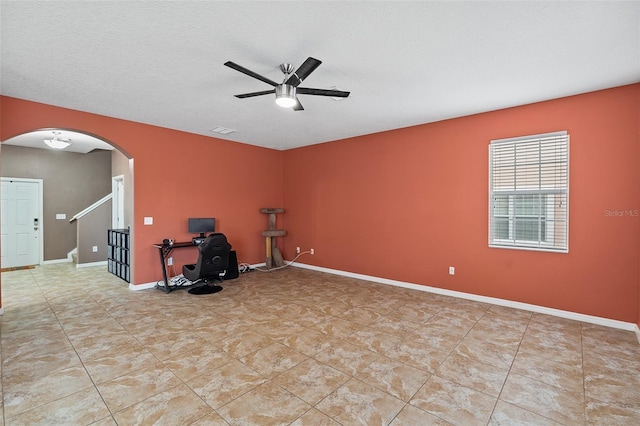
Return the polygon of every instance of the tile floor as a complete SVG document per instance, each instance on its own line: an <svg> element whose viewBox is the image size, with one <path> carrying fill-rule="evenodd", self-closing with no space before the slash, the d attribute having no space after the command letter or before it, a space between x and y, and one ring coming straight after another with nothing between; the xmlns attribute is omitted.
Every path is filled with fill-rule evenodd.
<svg viewBox="0 0 640 426"><path fill-rule="evenodd" d="M221 293L196 296L181 290L167 294L157 290L129 291L128 285L99 267L75 269L68 263L2 273L2 288L5 314L1 318L2 416L5 425L316 425L557 425L640 425L640 347L633 333L522 311L294 268L268 273L253 272L226 283Z"/></svg>

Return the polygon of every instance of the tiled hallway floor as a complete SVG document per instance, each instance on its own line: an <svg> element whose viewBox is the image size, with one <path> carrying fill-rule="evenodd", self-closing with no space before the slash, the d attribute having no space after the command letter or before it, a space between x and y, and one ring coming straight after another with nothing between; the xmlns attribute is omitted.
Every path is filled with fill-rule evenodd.
<svg viewBox="0 0 640 426"><path fill-rule="evenodd" d="M633 333L517 310L293 268L270 273L253 272L224 283L222 293L196 296L181 290L169 294L156 290L129 291L127 284L100 268L74 269L70 263L2 273L4 315L1 319L2 413L5 425L138 425L142 424L193 425L468 425L561 424L640 425L640 347Z"/></svg>

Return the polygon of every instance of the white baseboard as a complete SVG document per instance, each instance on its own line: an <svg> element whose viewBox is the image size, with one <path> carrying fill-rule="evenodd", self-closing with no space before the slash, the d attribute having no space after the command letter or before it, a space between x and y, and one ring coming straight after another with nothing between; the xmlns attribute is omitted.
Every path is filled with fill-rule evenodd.
<svg viewBox="0 0 640 426"><path fill-rule="evenodd" d="M157 282L152 282L140 284L135 285L135 284L130 283L129 285L129 289L133 291L143 290L153 288L155 288L158 282L156 281Z"/></svg>
<svg viewBox="0 0 640 426"><path fill-rule="evenodd" d="M51 264L68 263L72 261L64 257L64 259L59 259L47 260L42 262L43 265Z"/></svg>
<svg viewBox="0 0 640 426"><path fill-rule="evenodd" d="M107 260L103 261L84 263L76 264L76 269L88 267L101 266L107 266Z"/></svg>
<svg viewBox="0 0 640 426"><path fill-rule="evenodd" d="M640 343L640 331L637 324L610 319L551 308L519 302L450 290L399 281L355 273L321 267L299 263L294 263L292 266L358 279L401 287L454 297L524 310L589 323L630 331L635 331L637 337Z"/></svg>

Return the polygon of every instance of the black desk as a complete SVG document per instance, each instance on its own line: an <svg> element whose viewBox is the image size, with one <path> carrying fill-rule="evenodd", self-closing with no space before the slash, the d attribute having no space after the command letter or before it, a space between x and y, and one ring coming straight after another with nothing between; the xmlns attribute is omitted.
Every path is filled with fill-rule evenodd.
<svg viewBox="0 0 640 426"><path fill-rule="evenodd" d="M166 263L165 261L174 248L178 248L193 247L197 247L197 244L195 244L191 241L187 242L175 242L171 245L157 244L153 244L153 246L159 249L160 260L162 267L164 283L165 284L164 288L166 293L169 293L171 290L179 288L187 288L190 286L173 286L173 288L169 287L169 282L167 274Z"/></svg>

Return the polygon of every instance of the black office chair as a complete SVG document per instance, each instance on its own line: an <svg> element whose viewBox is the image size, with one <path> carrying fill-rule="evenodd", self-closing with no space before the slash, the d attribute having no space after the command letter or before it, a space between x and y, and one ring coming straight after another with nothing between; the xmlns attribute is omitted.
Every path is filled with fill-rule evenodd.
<svg viewBox="0 0 640 426"><path fill-rule="evenodd" d="M203 282L204 285L189 289L189 293L194 294L208 294L217 292L222 290L221 286L208 284L218 281L222 282L224 275L228 269L230 251L232 246L228 242L225 235L221 233L213 233L206 237L204 241L198 246L199 252L199 256L196 264L192 264L184 265L182 270L184 277L195 283Z"/></svg>

